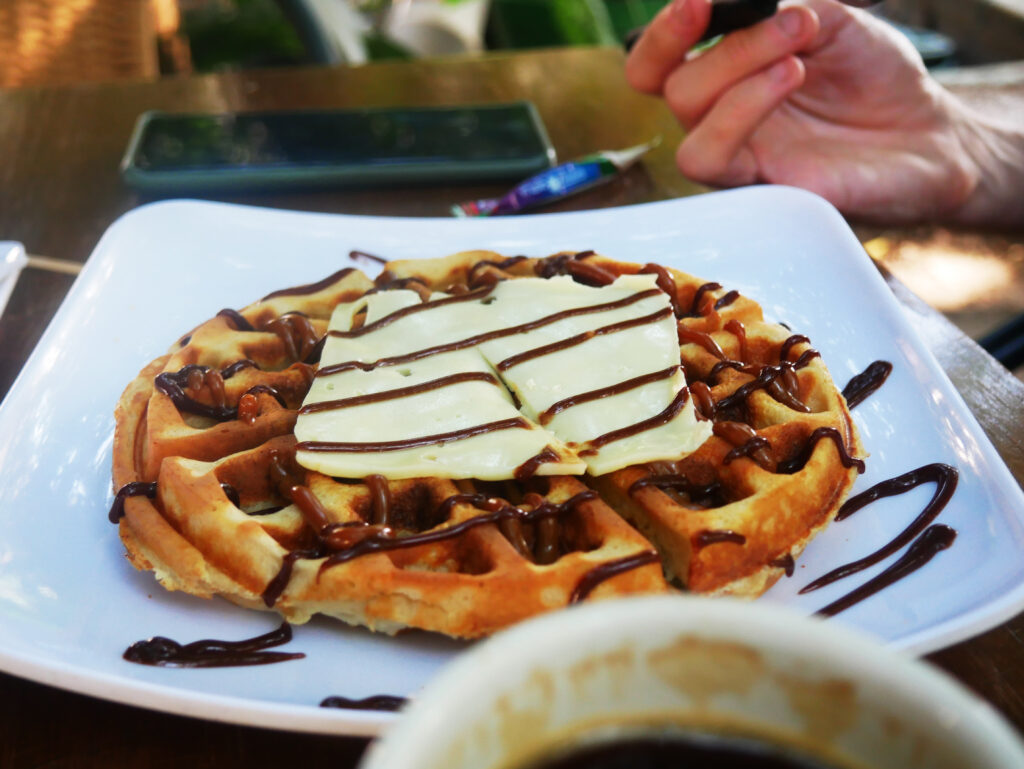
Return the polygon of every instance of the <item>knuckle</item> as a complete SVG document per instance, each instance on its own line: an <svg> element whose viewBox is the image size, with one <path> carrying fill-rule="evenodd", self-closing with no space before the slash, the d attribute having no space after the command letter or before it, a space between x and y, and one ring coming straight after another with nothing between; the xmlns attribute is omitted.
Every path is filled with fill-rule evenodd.
<svg viewBox="0 0 1024 769"><path fill-rule="evenodd" d="M763 58L767 47L762 39L763 36L756 34L761 30L745 29L728 36L722 41L725 46L725 53L729 60L747 67Z"/></svg>
<svg viewBox="0 0 1024 769"><path fill-rule="evenodd" d="M672 78L666 85L664 92L664 97L667 105L679 122L686 128L691 128L698 123L702 115L706 112L706 108L699 100L689 87Z"/></svg>
<svg viewBox="0 0 1024 769"><path fill-rule="evenodd" d="M700 150L684 140L676 154L676 164L682 174L689 179L700 182L712 183L722 171L722 166L714 154Z"/></svg>
<svg viewBox="0 0 1024 769"><path fill-rule="evenodd" d="M625 71L625 78L631 88L642 93L657 94L660 90L661 83L651 71L650 65L632 56L626 60Z"/></svg>

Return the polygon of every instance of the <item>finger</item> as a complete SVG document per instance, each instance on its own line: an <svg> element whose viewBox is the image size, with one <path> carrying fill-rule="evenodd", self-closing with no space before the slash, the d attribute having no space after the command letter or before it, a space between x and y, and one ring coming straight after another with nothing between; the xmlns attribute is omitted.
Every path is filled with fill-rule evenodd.
<svg viewBox="0 0 1024 769"><path fill-rule="evenodd" d="M686 138L677 151L676 159L679 169L690 179L719 186L729 186L756 181L756 169L740 154L755 131L789 94L802 84L804 77L803 63L794 56L787 56L768 68L738 83L722 95L705 117Z"/></svg>
<svg viewBox="0 0 1024 769"><path fill-rule="evenodd" d="M688 52L701 38L710 18L710 0L674 0L657 14L635 45L627 59L625 68L627 80L634 89L647 93L661 94L667 76L685 59Z"/></svg>
<svg viewBox="0 0 1024 769"><path fill-rule="evenodd" d="M666 81L664 93L668 105L679 121L687 128L696 125L726 91L737 83L766 68L773 62L800 50L814 40L818 31L818 18L814 12L803 6L794 6L781 11L774 17L749 28L729 34L715 47L675 70Z"/></svg>

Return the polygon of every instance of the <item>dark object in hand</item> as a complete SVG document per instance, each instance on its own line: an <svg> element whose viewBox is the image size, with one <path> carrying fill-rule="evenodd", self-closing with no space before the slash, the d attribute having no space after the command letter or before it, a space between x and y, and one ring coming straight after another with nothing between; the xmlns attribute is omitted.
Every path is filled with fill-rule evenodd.
<svg viewBox="0 0 1024 769"><path fill-rule="evenodd" d="M724 34L753 25L775 14L779 0L724 0L712 4L711 16L708 27L699 42L704 42ZM627 51L632 49L646 27L640 27L626 34L624 43Z"/></svg>

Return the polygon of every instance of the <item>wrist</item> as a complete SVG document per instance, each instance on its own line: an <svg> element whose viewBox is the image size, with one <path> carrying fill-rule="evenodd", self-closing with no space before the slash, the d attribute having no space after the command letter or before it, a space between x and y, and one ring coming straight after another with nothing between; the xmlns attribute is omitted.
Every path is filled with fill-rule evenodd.
<svg viewBox="0 0 1024 769"><path fill-rule="evenodd" d="M1024 129L996 121L960 104L957 132L964 150L973 167L975 182L961 205L951 212L951 220L960 224L1018 228L1024 228Z"/></svg>

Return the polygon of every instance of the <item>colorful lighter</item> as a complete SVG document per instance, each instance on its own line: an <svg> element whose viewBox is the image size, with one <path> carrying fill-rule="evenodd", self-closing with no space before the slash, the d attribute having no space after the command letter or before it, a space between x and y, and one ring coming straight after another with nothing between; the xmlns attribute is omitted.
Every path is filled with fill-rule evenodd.
<svg viewBox="0 0 1024 769"><path fill-rule="evenodd" d="M633 165L642 155L660 143L660 136L647 143L622 150L597 152L551 168L525 180L502 197L464 202L453 206L452 213L458 217L495 216L518 213L526 209L555 201L610 180Z"/></svg>

